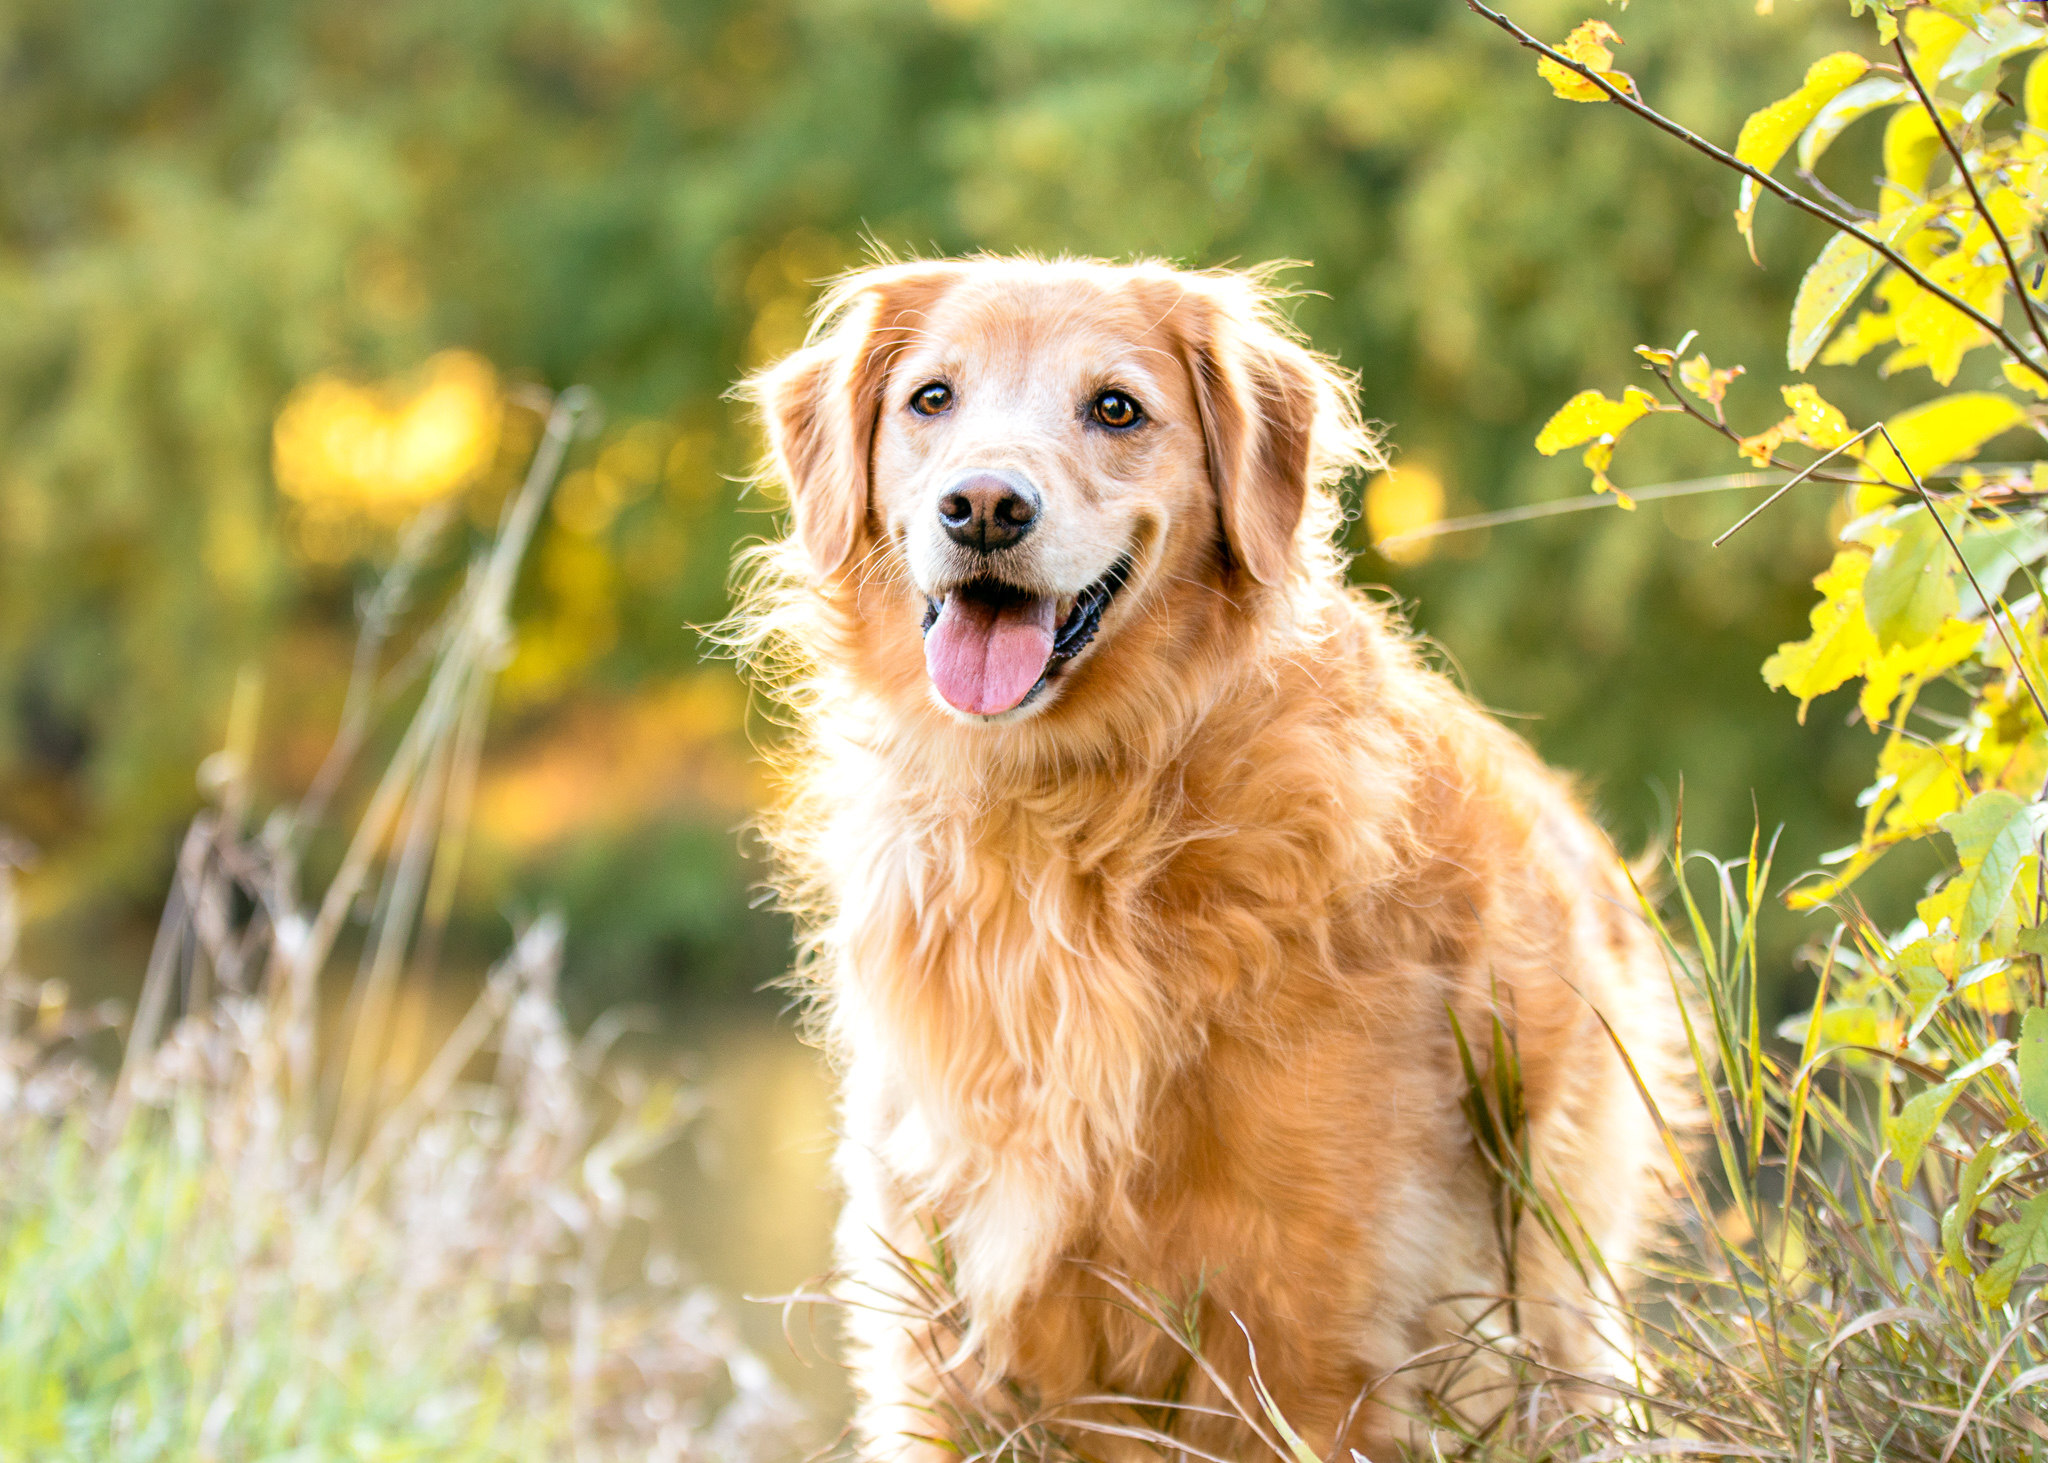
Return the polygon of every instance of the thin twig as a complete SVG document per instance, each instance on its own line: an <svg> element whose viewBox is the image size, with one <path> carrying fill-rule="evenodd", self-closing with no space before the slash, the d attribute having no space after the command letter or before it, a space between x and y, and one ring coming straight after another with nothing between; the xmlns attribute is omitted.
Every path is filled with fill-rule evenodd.
<svg viewBox="0 0 2048 1463"><path fill-rule="evenodd" d="M1742 455L1749 456L1748 439L1727 423L1718 406L1713 418L1701 411L1675 383L1669 365L1659 365L1654 359L1646 367L1656 376L1679 409L1737 446ZM1835 473L1816 473L1826 457L1800 470L1785 461L1773 450L1766 454L1766 465L1775 470L1798 473L1804 478L1848 486L1883 485L1881 480L1863 476L1846 476Z"/></svg>
<svg viewBox="0 0 2048 1463"><path fill-rule="evenodd" d="M1938 107L1909 59L1902 36L1894 36L1893 48L1908 79L1968 190L1976 211L1995 240L2036 341L2048 352L2048 334L2026 286L2017 261L2002 230L1990 211L1960 148L1940 114Z"/></svg>
<svg viewBox="0 0 2048 1463"><path fill-rule="evenodd" d="M1515 38L1523 47L1536 51L1591 83L1616 103L1802 211L1859 240L1919 286L1990 332L2016 360L2047 384L2048 367L2034 360L2003 325L1935 281L1900 251L1856 224L1786 185L1635 98L1586 65L1543 42L1482 0L1465 0L1469 8Z"/></svg>
<svg viewBox="0 0 2048 1463"><path fill-rule="evenodd" d="M1914 488L1962 567L2013 663L2014 670L2028 690L2044 723L2048 725L2048 703L2028 673L2017 646L2009 635L1990 599L1983 591L1972 569L1913 466L1898 448L1888 429L1881 422L1878 429L1909 478Z"/></svg>
<svg viewBox="0 0 2048 1463"><path fill-rule="evenodd" d="M1449 519L1375 540L1371 546L1377 550L1442 536L1530 521L1553 516L1602 509L1618 509L1620 505L1612 494L1602 493L1536 503ZM1744 472L1629 489L1628 496L1634 501L1653 501L1769 486L1779 477L1778 473Z"/></svg>
<svg viewBox="0 0 2048 1463"><path fill-rule="evenodd" d="M1736 533L1771 506L1792 489L1813 476L1816 469L1864 440L1880 427L1874 423L1851 438L1828 452L1779 488L1713 541L1711 546L1718 548Z"/></svg>

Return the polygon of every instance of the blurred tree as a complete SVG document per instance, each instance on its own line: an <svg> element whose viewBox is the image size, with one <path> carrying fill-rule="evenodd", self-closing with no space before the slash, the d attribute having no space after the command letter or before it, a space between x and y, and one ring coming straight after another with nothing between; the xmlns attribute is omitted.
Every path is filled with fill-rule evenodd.
<svg viewBox="0 0 2048 1463"><path fill-rule="evenodd" d="M40 908L98 928L157 889L240 667L266 667L277 784L304 782L340 700L354 591L391 543L385 521L273 484L272 424L294 385L377 381L395 412L437 351L470 351L508 379L595 386L612 422L565 483L529 585L495 776L556 811L487 818L471 903L561 895L602 923L587 966L618 986L677 962L743 982L773 973L775 943L739 896L740 714L690 629L720 616L732 545L769 524L738 482L754 444L723 392L740 371L796 343L816 281L880 246L1165 255L1191 264L1301 258L1299 323L1361 376L1366 407L1451 513L1582 492L1577 464L1533 458L1526 445L1547 412L1588 379L1617 386L1631 346L1699 326L1716 357L1771 359L1795 268L1818 246L1799 222L1765 210L1760 274L1724 247L1731 191L1708 165L1617 117L1564 113L1521 55L1451 0L1131 0L436 0L0 0L0 702L0 815L46 848ZM1731 496L1446 540L1426 564L1360 557L1361 578L1391 578L1484 701L1516 714L1549 756L1583 770L1625 842L1641 842L1682 775L1695 847L1746 839L1752 801L1799 832L1790 868L1846 835L1868 748L1795 731L1755 675L1770 646L1803 633L1808 581L1827 550L1817 508L1714 552L1699 542L1743 505ZM1631 13L1629 69L1669 108L1715 137L1795 81L1783 67L1837 17L1647 0ZM1703 446L1634 438L1636 470L1678 478L1703 467ZM460 491L483 513L531 436L515 409L495 466ZM1517 18L1559 36L1591 6L1527 0ZM593 726L641 728L614 747ZM675 882L614 875L682 867ZM658 821L719 834L663 837Z"/></svg>

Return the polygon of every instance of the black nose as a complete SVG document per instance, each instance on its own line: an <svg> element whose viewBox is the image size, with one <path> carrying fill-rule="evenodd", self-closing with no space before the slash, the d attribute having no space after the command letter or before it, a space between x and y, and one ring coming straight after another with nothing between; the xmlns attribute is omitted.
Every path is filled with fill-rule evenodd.
<svg viewBox="0 0 2048 1463"><path fill-rule="evenodd" d="M953 482L937 507L947 535L957 544L986 553L1018 543L1036 524L1042 501L1036 489L1016 474L978 469L964 474Z"/></svg>

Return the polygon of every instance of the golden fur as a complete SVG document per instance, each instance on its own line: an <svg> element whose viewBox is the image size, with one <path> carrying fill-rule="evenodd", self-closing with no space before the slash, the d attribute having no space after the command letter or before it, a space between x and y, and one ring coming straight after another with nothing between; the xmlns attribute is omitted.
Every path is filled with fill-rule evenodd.
<svg viewBox="0 0 2048 1463"><path fill-rule="evenodd" d="M1491 1180L1469 1136L1451 1010L1481 1058L1496 1010L1519 1046L1535 1173L1570 1202L1610 1263L1626 1263L1655 1221L1661 1141L1594 1011L1606 1015L1660 1095L1673 1072L1669 984L1614 853L1555 775L1420 659L1403 625L1342 581L1333 480L1375 456L1343 377L1289 335L1256 276L1062 260L983 259L879 266L833 289L808 346L750 381L794 515L791 538L766 548L745 616L798 731L772 831L784 894L801 918L822 1038L843 1072L843 1264L856 1282L890 1293L896 1268L938 1254L959 1306L944 1326L874 1307L849 1322L863 1443L873 1458L947 1458L944 1399L1005 1383L1050 1407L1106 1393L1218 1406L1219 1394L1161 1330L1109 1300L1114 1276L1177 1303L1189 1300L1217 1375L1248 1404L1246 1335L1279 1407L1319 1453L1351 1445L1383 1459L1432 1372L1402 1365L1490 1313L1505 1281ZM963 465L1015 468L1044 488L1043 556L1021 570L1066 595L1122 548L1136 565L1090 646L1019 710L987 718L953 711L933 693L919 644L934 559L921 527L942 477ZM1585 1284L1530 1226L1521 1243L1522 1338L1554 1366L1592 1369L1609 1357ZM1089 396L1109 383L1145 402L1144 431L1106 435L1082 419ZM1245 1424L1188 1411L1175 1426L1213 1454L1249 1456ZM929 374L951 384L959 411L936 424L906 415L903 401ZM1091 1456L1151 1454L1097 1432Z"/></svg>

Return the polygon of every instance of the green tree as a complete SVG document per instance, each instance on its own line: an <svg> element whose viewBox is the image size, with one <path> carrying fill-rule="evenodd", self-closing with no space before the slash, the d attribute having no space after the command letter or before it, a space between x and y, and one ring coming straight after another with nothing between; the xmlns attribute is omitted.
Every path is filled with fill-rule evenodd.
<svg viewBox="0 0 2048 1463"><path fill-rule="evenodd" d="M44 847L38 906L95 930L161 884L198 758L215 745L238 671L263 668L268 722L334 718L365 566L390 554L388 528L322 537L272 484L270 427L292 388L323 373L395 379L449 346L479 353L508 379L595 386L611 423L583 452L520 600L527 658L508 674L501 752L571 734L577 716L698 673L697 626L719 618L732 544L765 528L765 505L738 488L755 446L723 390L747 366L795 342L817 279L859 259L868 239L898 250L1015 249L1163 255L1194 263L1301 258L1299 323L1355 370L1401 461L1444 480L1451 513L1569 496L1585 486L1570 461L1531 462L1524 446L1551 404L1589 378L1618 389L1628 348L1711 319L1717 352L1754 360L1773 337L1811 239L1796 219L1761 219L1762 274L1724 248L1726 185L1617 116L1560 115L1474 16L1437 0L1019 3L997 0L452 0L448 3L0 0L0 756L0 816ZM1548 755L1583 770L1626 841L1643 840L1682 775L1695 834L1724 841L1747 824L1752 791L1818 848L1853 828L1854 741L1784 729L1762 710L1754 663L1802 622L1804 582L1827 554L1818 509L1787 514L1777 543L1695 552L1712 508L1691 504L1445 540L1429 563L1393 566L1361 548L1360 577L1392 580L1488 703L1519 714ZM621 977L656 963L770 974L775 938L743 913L747 871L727 856L730 806L682 799L658 825L569 830L480 861L469 902L488 913L505 887L607 901L605 966ZM1771 63L1791 45L1825 47L1842 20L1808 4L1765 20L1650 2L1631 13L1629 65L1705 129L1725 132L1769 96ZM1659 421L1639 430L1638 482L1706 469L1703 449ZM468 491L480 520L510 473L500 467ZM1577 10L1543 0L1529 21L1561 34ZM453 543L424 581L445 586L462 556ZM267 775L302 782L312 769L286 756Z"/></svg>

